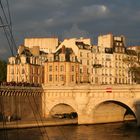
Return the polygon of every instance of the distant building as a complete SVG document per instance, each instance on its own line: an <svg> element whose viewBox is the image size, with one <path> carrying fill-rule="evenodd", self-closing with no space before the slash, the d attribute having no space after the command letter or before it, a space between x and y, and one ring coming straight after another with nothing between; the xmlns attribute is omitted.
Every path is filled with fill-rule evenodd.
<svg viewBox="0 0 140 140"><path fill-rule="evenodd" d="M125 60L128 56L135 59L136 55L135 51L129 51L126 49L125 42L125 37L123 36L114 36L111 34L106 34L108 35L99 36L98 39L98 46L94 46L92 49L93 61L93 69L92 67L93 72L91 84L131 84L136 82L134 81L133 80L133 75L129 70L130 65L127 64Z"/></svg>
<svg viewBox="0 0 140 140"><path fill-rule="evenodd" d="M91 55L91 40L88 38L82 38L78 39L76 38L72 38L70 39L66 39L62 42L61 43L57 49L56 51L61 48L63 47L63 45L67 47L67 48L71 48L77 57L77 59L80 63L80 82L83 83L90 83L91 75L91 64L92 60Z"/></svg>
<svg viewBox="0 0 140 140"><path fill-rule="evenodd" d="M39 50L42 51L49 53L49 52L53 52L57 49L55 48L58 47L59 43L58 38L25 38L24 42L24 46L26 46L30 48L35 47L39 47Z"/></svg>
<svg viewBox="0 0 140 140"><path fill-rule="evenodd" d="M39 54L37 55L36 56L33 52L32 54L31 51L29 48L22 46L20 46L18 52L19 52L15 57L11 57L9 58L9 62L7 66L7 82L18 82L16 83L23 82L38 84L42 84L44 81L44 68L42 64L42 59L46 59L45 58L41 52L39 51L35 51ZM36 48L34 49L36 50Z"/></svg>
<svg viewBox="0 0 140 140"><path fill-rule="evenodd" d="M55 85L69 85L81 83L100 84L136 84L135 77L135 73L130 69L135 66L136 67L140 67L140 47L136 46L130 47L126 47L125 37L121 35L122 36L115 36L111 34L106 35L100 35L98 38L98 42L97 46L92 44L90 38L81 38L79 39L75 38L65 39L61 42L56 38L25 38L24 45L19 46L18 52L16 56L9 58L9 63L7 67L7 81L24 82L40 84Z"/></svg>
<svg viewBox="0 0 140 140"><path fill-rule="evenodd" d="M128 47L127 48L127 49L137 51L135 52L140 52L140 46L130 46Z"/></svg>
<svg viewBox="0 0 140 140"><path fill-rule="evenodd" d="M79 79L79 63L76 56L71 48L65 48L65 46L61 47L56 53L52 53L48 54L48 60L45 62L44 67L45 79L44 84L55 85L61 85L78 84L80 82Z"/></svg>

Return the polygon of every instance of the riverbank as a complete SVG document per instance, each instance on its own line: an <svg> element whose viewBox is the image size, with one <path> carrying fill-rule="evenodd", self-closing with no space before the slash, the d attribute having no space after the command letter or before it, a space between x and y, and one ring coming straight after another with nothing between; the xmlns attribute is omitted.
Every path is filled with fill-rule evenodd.
<svg viewBox="0 0 140 140"><path fill-rule="evenodd" d="M54 126L42 128L41 129L36 127L37 128L23 129L15 129L4 131L0 131L0 140L48 140L46 139L55 140L99 140L139 140L140 136L140 130L137 126L135 122L128 122L127 124L123 122L122 123L118 122L120 123L110 123L106 124L84 125L72 125L58 126Z"/></svg>
<svg viewBox="0 0 140 140"><path fill-rule="evenodd" d="M34 121L36 120L21 121L22 120L7 122L0 122L0 130L9 129L17 129L32 128L40 127L53 126L57 126L72 125L76 125L78 124L78 120L76 119L58 119L54 118L56 119L49 119L45 120L47 119L43 120L45 119L38 121L40 120ZM125 119L124 121L125 123L130 122L135 122L136 120L132 118L127 119L129 118ZM108 124L106 123L97 123L100 124ZM89 125L91 124L86 124ZM113 123L112 121L111 123ZM115 121L114 123L116 123Z"/></svg>
<svg viewBox="0 0 140 140"><path fill-rule="evenodd" d="M0 122L0 130L5 129L15 129L30 128L38 127L51 126L66 125L70 125L77 124L77 119L49 119L51 120L36 121L31 120L29 121L20 121L4 122Z"/></svg>

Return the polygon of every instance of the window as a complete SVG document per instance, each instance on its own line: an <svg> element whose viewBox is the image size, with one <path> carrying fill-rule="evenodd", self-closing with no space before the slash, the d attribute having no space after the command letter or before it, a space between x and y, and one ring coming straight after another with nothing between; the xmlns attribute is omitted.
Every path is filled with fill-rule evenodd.
<svg viewBox="0 0 140 140"><path fill-rule="evenodd" d="M57 75L55 75L55 79L57 82L58 78Z"/></svg>
<svg viewBox="0 0 140 140"><path fill-rule="evenodd" d="M98 77L95 77L95 83L98 84Z"/></svg>
<svg viewBox="0 0 140 140"><path fill-rule="evenodd" d="M72 82L74 82L74 75L72 75Z"/></svg>
<svg viewBox="0 0 140 140"><path fill-rule="evenodd" d="M72 72L74 72L74 66L72 66Z"/></svg>
<svg viewBox="0 0 140 140"><path fill-rule="evenodd" d="M105 84L107 84L107 78L105 78Z"/></svg>
<svg viewBox="0 0 140 140"><path fill-rule="evenodd" d="M64 68L61 64L60 69L60 71L63 71Z"/></svg>
<svg viewBox="0 0 140 140"><path fill-rule="evenodd" d="M75 57L73 55L71 58L72 63L73 62L75 62Z"/></svg>
<svg viewBox="0 0 140 140"><path fill-rule="evenodd" d="M53 59L52 56L51 58L50 56L49 61L51 61L52 63Z"/></svg>
<svg viewBox="0 0 140 140"><path fill-rule="evenodd" d="M52 81L52 75L49 75L49 81Z"/></svg>
<svg viewBox="0 0 140 140"><path fill-rule="evenodd" d="M24 74L24 69L22 67L22 74Z"/></svg>
<svg viewBox="0 0 140 140"><path fill-rule="evenodd" d="M15 69L11 68L11 74L14 74L14 70Z"/></svg>
<svg viewBox="0 0 140 140"><path fill-rule="evenodd" d="M64 61L64 56L61 56L60 60L63 61Z"/></svg>
<svg viewBox="0 0 140 140"><path fill-rule="evenodd" d="M82 68L80 68L80 73L82 73Z"/></svg>
<svg viewBox="0 0 140 140"><path fill-rule="evenodd" d="M105 62L105 67L107 67L107 62Z"/></svg>
<svg viewBox="0 0 140 140"><path fill-rule="evenodd" d="M82 57L82 52L80 52L80 57Z"/></svg>
<svg viewBox="0 0 140 140"><path fill-rule="evenodd" d="M87 74L89 74L89 69L87 67Z"/></svg>
<svg viewBox="0 0 140 140"><path fill-rule="evenodd" d="M12 59L12 64L14 64L14 61Z"/></svg>
<svg viewBox="0 0 140 140"><path fill-rule="evenodd" d="M97 74L97 69L95 69L95 74Z"/></svg>
<svg viewBox="0 0 140 140"><path fill-rule="evenodd" d="M49 66L49 71L52 71L52 66Z"/></svg>
<svg viewBox="0 0 140 140"><path fill-rule="evenodd" d="M64 75L60 75L60 81L64 81Z"/></svg>
<svg viewBox="0 0 140 140"><path fill-rule="evenodd" d="M40 69L38 67L37 72L38 76L40 73Z"/></svg>
<svg viewBox="0 0 140 140"><path fill-rule="evenodd" d="M58 69L57 65L56 67L55 65L55 71L59 70Z"/></svg>
<svg viewBox="0 0 140 140"><path fill-rule="evenodd" d="M32 69L32 74L36 73L35 72L34 66Z"/></svg>
<svg viewBox="0 0 140 140"><path fill-rule="evenodd" d="M87 60L87 65L89 65L89 60Z"/></svg>

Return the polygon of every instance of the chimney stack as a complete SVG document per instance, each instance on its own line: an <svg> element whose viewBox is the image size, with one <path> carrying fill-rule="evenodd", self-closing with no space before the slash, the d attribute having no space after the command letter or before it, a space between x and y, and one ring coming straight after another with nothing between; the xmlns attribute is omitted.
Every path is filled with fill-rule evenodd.
<svg viewBox="0 0 140 140"><path fill-rule="evenodd" d="M65 54L65 46L63 44L62 49L62 53Z"/></svg>

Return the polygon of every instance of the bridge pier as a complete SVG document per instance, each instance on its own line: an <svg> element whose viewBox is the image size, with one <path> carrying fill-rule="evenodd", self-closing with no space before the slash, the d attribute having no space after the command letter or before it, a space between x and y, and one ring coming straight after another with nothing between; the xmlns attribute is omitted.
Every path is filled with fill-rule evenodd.
<svg viewBox="0 0 140 140"><path fill-rule="evenodd" d="M135 107L136 111L137 124L138 127L140 127L140 103L136 103Z"/></svg>

